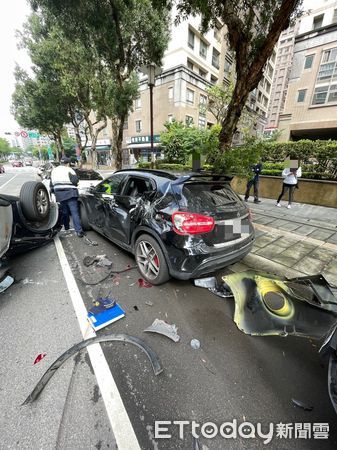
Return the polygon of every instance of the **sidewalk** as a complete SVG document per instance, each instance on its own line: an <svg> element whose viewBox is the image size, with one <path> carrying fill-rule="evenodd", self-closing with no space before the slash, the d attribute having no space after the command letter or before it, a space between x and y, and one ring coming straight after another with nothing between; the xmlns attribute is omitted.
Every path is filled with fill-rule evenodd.
<svg viewBox="0 0 337 450"><path fill-rule="evenodd" d="M252 201L247 203L252 212L256 235L256 239L252 252L242 262L235 265L235 270L246 270L250 268L272 272L283 276L292 277L310 275L322 273L332 285L337 285L337 209L311 205L295 203L291 209L286 208L286 202L282 202L282 208L277 208L275 200L267 199L261 199L261 203L255 205Z"/></svg>

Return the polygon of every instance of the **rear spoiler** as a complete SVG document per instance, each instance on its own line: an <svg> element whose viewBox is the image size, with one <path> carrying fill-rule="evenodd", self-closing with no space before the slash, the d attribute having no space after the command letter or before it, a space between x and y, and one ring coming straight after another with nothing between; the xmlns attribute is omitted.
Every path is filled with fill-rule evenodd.
<svg viewBox="0 0 337 450"><path fill-rule="evenodd" d="M207 174L193 173L191 174L182 176L178 178L178 179L171 182L172 185L178 185L186 183L195 181L196 182L200 181L213 182L231 182L233 178L233 176L214 174Z"/></svg>

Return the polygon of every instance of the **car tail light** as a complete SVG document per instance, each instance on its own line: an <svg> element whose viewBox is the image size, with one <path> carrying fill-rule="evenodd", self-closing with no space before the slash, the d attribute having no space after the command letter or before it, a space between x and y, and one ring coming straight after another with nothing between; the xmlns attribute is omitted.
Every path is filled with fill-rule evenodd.
<svg viewBox="0 0 337 450"><path fill-rule="evenodd" d="M178 234L183 235L195 234L199 234L211 232L214 228L214 219L211 217L193 213L183 212L178 211L172 214L172 222L174 227L174 231Z"/></svg>

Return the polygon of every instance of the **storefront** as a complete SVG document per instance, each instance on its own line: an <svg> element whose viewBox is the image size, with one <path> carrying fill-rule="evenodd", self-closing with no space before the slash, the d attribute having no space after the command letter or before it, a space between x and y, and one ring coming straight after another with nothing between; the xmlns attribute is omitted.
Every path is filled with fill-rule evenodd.
<svg viewBox="0 0 337 450"><path fill-rule="evenodd" d="M124 162L127 166L127 164L132 165L138 162L147 162L151 161L151 136L147 135L148 136L135 136L126 138L127 146L127 150L124 154ZM163 156L160 145L160 135L154 135L153 143L155 158L158 159L162 159Z"/></svg>
<svg viewBox="0 0 337 450"><path fill-rule="evenodd" d="M111 143L110 139L102 139L98 140L96 145L97 159L98 165L102 165L107 166L113 165L113 163L111 155ZM88 162L90 163L91 161L90 154L91 146L91 142L89 141L85 149L85 154Z"/></svg>

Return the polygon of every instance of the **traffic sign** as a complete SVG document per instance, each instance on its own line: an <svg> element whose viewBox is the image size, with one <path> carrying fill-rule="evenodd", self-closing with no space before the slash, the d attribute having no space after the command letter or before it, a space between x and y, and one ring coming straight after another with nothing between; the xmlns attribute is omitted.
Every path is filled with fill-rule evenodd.
<svg viewBox="0 0 337 450"><path fill-rule="evenodd" d="M27 138L28 137L28 133L25 131L21 131L21 135L23 138Z"/></svg>

